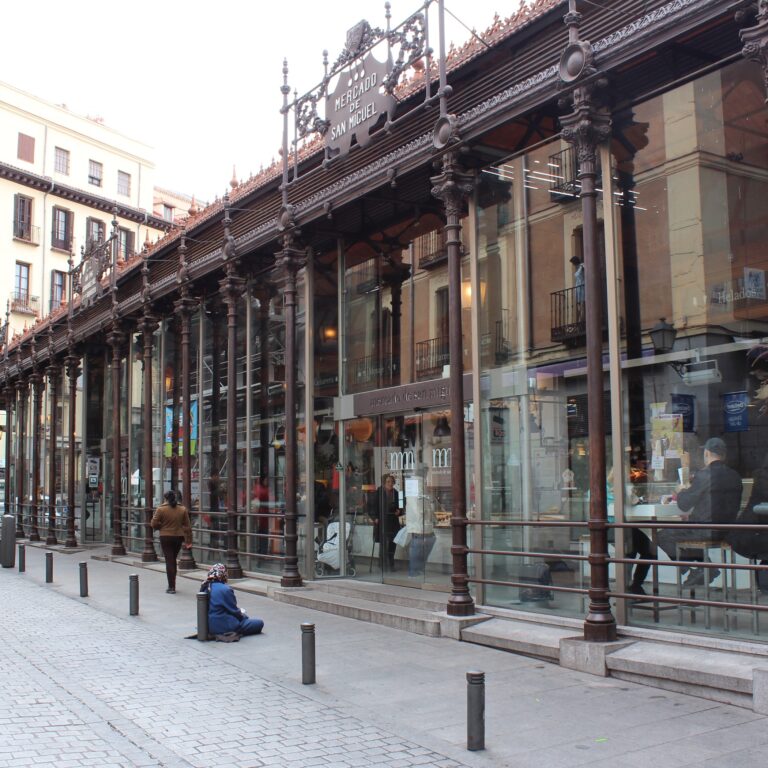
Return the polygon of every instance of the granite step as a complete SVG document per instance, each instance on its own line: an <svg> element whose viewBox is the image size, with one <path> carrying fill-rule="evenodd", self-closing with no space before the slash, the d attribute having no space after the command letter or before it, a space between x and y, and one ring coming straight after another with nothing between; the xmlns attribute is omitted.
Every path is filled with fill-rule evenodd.
<svg viewBox="0 0 768 768"><path fill-rule="evenodd" d="M551 661L559 661L561 639L573 637L578 633L570 628L524 621L518 621L506 618L494 618L461 630L461 640Z"/></svg>
<svg viewBox="0 0 768 768"><path fill-rule="evenodd" d="M447 592L426 590L406 586L388 585L377 583L358 582L350 580L326 580L312 582L306 586L310 589L316 591L392 605L408 607L431 612L445 612L449 596Z"/></svg>
<svg viewBox="0 0 768 768"><path fill-rule="evenodd" d="M755 668L768 668L768 659L740 653L639 640L608 655L605 662L612 677L697 696L715 701L753 708L753 679Z"/></svg>
<svg viewBox="0 0 768 768"><path fill-rule="evenodd" d="M438 637L441 633L440 619L431 612L407 606L390 604L378 601L363 599L316 589L281 589L272 590L274 599L281 602L368 622L427 636Z"/></svg>

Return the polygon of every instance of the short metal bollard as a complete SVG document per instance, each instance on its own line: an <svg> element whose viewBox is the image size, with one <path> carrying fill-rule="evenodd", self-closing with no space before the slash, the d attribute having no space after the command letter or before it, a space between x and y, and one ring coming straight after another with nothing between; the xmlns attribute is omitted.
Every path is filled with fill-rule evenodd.
<svg viewBox="0 0 768 768"><path fill-rule="evenodd" d="M49 583L49 584L53 582L53 552L46 552L45 559L45 583Z"/></svg>
<svg viewBox="0 0 768 768"><path fill-rule="evenodd" d="M16 523L14 515L4 515L2 519L2 532L0 535L0 565L5 568L11 568L15 566Z"/></svg>
<svg viewBox="0 0 768 768"><path fill-rule="evenodd" d="M88 597L88 579L87 562L79 562L79 574L80 596L83 597Z"/></svg>
<svg viewBox="0 0 768 768"><path fill-rule="evenodd" d="M208 617L210 594L208 590L197 593L197 639L200 641L208 641L209 630L208 627Z"/></svg>
<svg viewBox="0 0 768 768"><path fill-rule="evenodd" d="M483 672L475 671L470 671L466 673L467 685L467 749L471 751L485 750L485 676Z"/></svg>
<svg viewBox="0 0 768 768"><path fill-rule="evenodd" d="M139 578L137 574L131 574L129 577L129 615L134 616L139 614Z"/></svg>
<svg viewBox="0 0 768 768"><path fill-rule="evenodd" d="M25 572L26 565L25 556L25 544L18 544L18 569L19 573Z"/></svg>
<svg viewBox="0 0 768 768"><path fill-rule="evenodd" d="M315 625L312 623L301 623L302 639L302 684L307 685L316 683L316 672L315 668L316 664L315 649Z"/></svg>

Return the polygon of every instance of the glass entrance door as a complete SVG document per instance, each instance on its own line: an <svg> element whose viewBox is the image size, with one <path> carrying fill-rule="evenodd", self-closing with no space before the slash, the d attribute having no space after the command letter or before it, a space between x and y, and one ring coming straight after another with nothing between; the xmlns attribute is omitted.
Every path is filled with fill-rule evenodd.
<svg viewBox="0 0 768 768"><path fill-rule="evenodd" d="M450 412L444 410L429 413L386 416L356 420L347 427L346 519L353 522L352 551L357 579L439 589L450 585L451 450L450 445Z"/></svg>

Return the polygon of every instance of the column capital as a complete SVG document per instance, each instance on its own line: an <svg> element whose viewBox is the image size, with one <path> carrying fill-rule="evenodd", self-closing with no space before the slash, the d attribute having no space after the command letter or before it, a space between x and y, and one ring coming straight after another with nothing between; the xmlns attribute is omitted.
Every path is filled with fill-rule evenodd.
<svg viewBox="0 0 768 768"><path fill-rule="evenodd" d="M562 126L562 138L575 148L580 168L588 172L593 172L599 146L609 140L611 133L611 120L610 115L606 110L596 107L591 98L591 88L583 87L576 90L573 112L559 119Z"/></svg>
<svg viewBox="0 0 768 768"><path fill-rule="evenodd" d="M240 275L234 262L228 262L226 273L219 282L219 292L222 298L223 302L229 306L236 303L245 291L246 283L245 279Z"/></svg>
<svg viewBox="0 0 768 768"><path fill-rule="evenodd" d="M432 195L443 202L448 216L460 216L464 208L467 199L474 189L475 179L473 175L465 170L458 161L457 153L452 151L445 154L442 158L441 173L430 178Z"/></svg>
<svg viewBox="0 0 768 768"><path fill-rule="evenodd" d="M756 25L740 31L740 37L743 44L742 53L743 57L758 64L762 68L764 84L766 91L766 100L768 104L768 0L758 0L757 6Z"/></svg>

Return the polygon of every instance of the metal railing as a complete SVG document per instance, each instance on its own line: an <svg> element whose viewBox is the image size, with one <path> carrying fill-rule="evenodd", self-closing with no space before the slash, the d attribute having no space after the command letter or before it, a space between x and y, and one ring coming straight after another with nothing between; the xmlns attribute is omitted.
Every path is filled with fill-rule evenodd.
<svg viewBox="0 0 768 768"><path fill-rule="evenodd" d="M450 362L449 341L447 335L434 338L417 342L415 348L416 377L420 379L433 377L441 374L444 366Z"/></svg>
<svg viewBox="0 0 768 768"><path fill-rule="evenodd" d="M33 296L26 292L15 291L11 293L11 311L33 314L37 315L40 310L40 304L39 297Z"/></svg>
<svg viewBox="0 0 768 768"><path fill-rule="evenodd" d="M34 244L39 244L40 240L39 235L39 227L31 224L31 222L14 219L13 222L13 236L15 239Z"/></svg>

